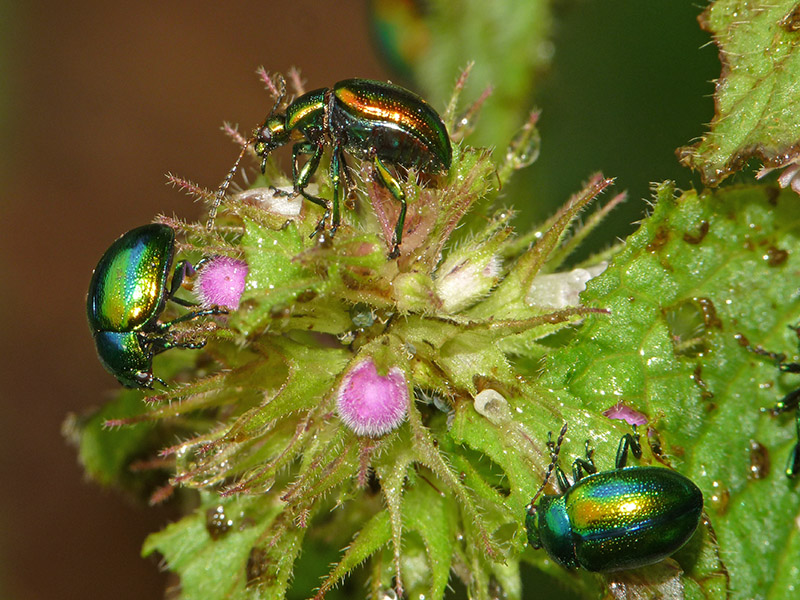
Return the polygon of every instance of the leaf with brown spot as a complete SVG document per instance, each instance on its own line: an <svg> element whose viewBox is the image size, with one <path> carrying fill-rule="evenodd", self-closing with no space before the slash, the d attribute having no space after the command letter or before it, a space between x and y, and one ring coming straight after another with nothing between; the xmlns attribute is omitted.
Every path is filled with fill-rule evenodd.
<svg viewBox="0 0 800 600"><path fill-rule="evenodd" d="M715 89L715 111L710 130L698 143L678 149L677 153L681 163L698 171L707 185L715 185L744 166L752 158L757 158L767 167L781 167L800 157L800 28L799 5L795 0L744 2L737 0L718 0L710 5L699 19L701 26L710 33L718 47L722 70Z"/></svg>

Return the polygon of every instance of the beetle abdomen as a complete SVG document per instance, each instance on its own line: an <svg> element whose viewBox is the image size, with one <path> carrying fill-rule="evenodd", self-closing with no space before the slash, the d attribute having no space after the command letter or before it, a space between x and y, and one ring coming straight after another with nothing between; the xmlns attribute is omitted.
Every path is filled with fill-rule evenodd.
<svg viewBox="0 0 800 600"><path fill-rule="evenodd" d="M87 299L87 314L92 331L128 332L140 328L159 314L163 299L163 294L173 255L174 231L166 225L152 224L131 230L116 240L108 249L99 262L93 274Z"/></svg>
<svg viewBox="0 0 800 600"><path fill-rule="evenodd" d="M608 571L633 568L656 562L674 553L687 542L697 527L703 504L702 494L695 484L685 477L673 471L656 467L642 467L602 472L582 479L565 494L565 504L571 525L576 557L581 566L592 571Z"/></svg>
<svg viewBox="0 0 800 600"><path fill-rule="evenodd" d="M371 152L390 163L406 167L416 167L429 173L450 169L452 150L446 128L440 117L422 98L403 88L389 83L360 79L349 79L337 83L333 89L335 100L329 116L331 129L344 140L344 147L349 153L366 159Z"/></svg>

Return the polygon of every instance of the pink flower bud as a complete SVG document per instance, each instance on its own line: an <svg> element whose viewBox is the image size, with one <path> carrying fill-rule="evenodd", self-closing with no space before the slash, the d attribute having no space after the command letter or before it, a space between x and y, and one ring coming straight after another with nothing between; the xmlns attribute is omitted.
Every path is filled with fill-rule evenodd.
<svg viewBox="0 0 800 600"><path fill-rule="evenodd" d="M237 309L245 286L245 281L249 270L246 262L226 256L217 256L209 259L198 272L195 291L203 306L217 306L226 307L233 310Z"/></svg>
<svg viewBox="0 0 800 600"><path fill-rule="evenodd" d="M408 385L403 371L396 367L391 368L385 376L379 376L373 358L367 358L355 366L343 377L337 398L337 411L342 422L351 430L358 435L373 437L379 437L397 428L405 419L409 400Z"/></svg>
<svg viewBox="0 0 800 600"><path fill-rule="evenodd" d="M609 408L603 412L603 415L611 419L617 419L626 421L630 425L635 426L644 425L647 421L647 416L627 406L620 402Z"/></svg>

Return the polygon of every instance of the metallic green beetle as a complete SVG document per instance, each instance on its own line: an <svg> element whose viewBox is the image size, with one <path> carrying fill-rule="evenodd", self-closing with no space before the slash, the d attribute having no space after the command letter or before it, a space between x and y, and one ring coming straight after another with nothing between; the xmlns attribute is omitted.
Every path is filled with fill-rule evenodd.
<svg viewBox="0 0 800 600"><path fill-rule="evenodd" d="M87 296L87 316L100 360L104 367L125 386L151 388L154 381L165 382L152 374L152 362L154 355L173 347L200 348L204 343L176 342L165 335L168 329L176 323L207 315L222 314L227 311L218 307L189 312L167 323L160 323L158 319L168 299L187 307L196 305L174 296L186 274L195 271L187 261L177 263L169 287L167 283L174 256L174 232L171 227L159 224L150 224L129 231L116 240L106 251L94 270Z"/></svg>
<svg viewBox="0 0 800 600"><path fill-rule="evenodd" d="M638 458L642 455L638 435L627 434L621 439L616 458L616 469L597 473L587 441L586 459L577 459L573 464L574 481L571 486L556 461L566 429L564 424L556 444L548 443L553 458L542 485L528 507L526 526L529 543L536 549L543 547L551 558L567 568L583 568L590 571L611 571L635 568L655 563L671 555L683 546L696 530L703 507L702 493L692 481L677 472L657 467L625 467L629 448ZM545 495L536 506L536 502L553 470L563 494L555 496Z"/></svg>
<svg viewBox="0 0 800 600"><path fill-rule="evenodd" d="M294 191L326 210L314 233L324 230L326 220L331 219L331 235L340 224L339 193L343 176L347 187L344 152L372 162L376 179L385 186L400 204L400 212L394 231L390 258L398 257L406 213L405 191L389 169L389 165L416 169L424 173L436 174L450 169L452 150L448 133L440 116L419 96L395 84L363 79L349 79L338 82L331 88L322 88L303 94L288 105L284 113L271 112L261 127L255 130L217 192L210 214L209 229L213 226L213 219L242 157L251 142L262 161L262 173L270 151L294 140L292 165ZM329 173L334 194L331 202L307 193L305 189L318 167L325 144L332 146ZM282 92L275 106L280 104L286 89L281 79ZM301 167L299 158L304 154L310 157Z"/></svg>

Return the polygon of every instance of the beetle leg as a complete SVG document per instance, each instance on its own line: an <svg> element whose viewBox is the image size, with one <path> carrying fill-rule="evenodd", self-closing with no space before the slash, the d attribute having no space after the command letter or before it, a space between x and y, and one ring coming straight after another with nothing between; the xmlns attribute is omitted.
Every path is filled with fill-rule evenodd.
<svg viewBox="0 0 800 600"><path fill-rule="evenodd" d="M796 409L797 409L800 404L800 387L785 396L779 401L776 404L769 412L774 416Z"/></svg>
<svg viewBox="0 0 800 600"><path fill-rule="evenodd" d="M188 260L178 262L173 272L169 290L166 296L167 299L186 307L197 307L196 303L176 297L174 296L180 288L186 276L193 276L196 272L195 268Z"/></svg>
<svg viewBox="0 0 800 600"><path fill-rule="evenodd" d="M309 194L305 192L305 188L308 184L312 175L315 173L319 165L323 150L323 146L313 144L309 142L299 142L293 146L292 155L292 169L294 190L308 200L324 209L324 213L310 237L313 237L323 230L326 222L331 217L331 212L329 203L323 199ZM298 168L298 160L301 155L311 155L307 162L300 168Z"/></svg>
<svg viewBox="0 0 800 600"><path fill-rule="evenodd" d="M280 189L274 186L269 186L269 190L276 196L287 197L294 196L296 192L292 191L290 192L283 189Z"/></svg>
<svg viewBox="0 0 800 600"><path fill-rule="evenodd" d="M157 338L155 339L147 339L148 346L153 355L156 355L168 350L175 348L188 349L198 349L203 348L206 344L206 340L203 340L195 342L183 342L173 341L162 338Z"/></svg>
<svg viewBox="0 0 800 600"><path fill-rule="evenodd" d="M571 486L563 470L557 463L554 468L557 483L561 493L565 493Z"/></svg>
<svg viewBox="0 0 800 600"><path fill-rule="evenodd" d="M322 154L322 147L310 142L299 142L293 146L292 155L292 168L293 184L296 191L304 189L308 184L312 175L315 173L319 165ZM310 157L302 167L299 167L299 159L301 155L310 155Z"/></svg>
<svg viewBox="0 0 800 600"><path fill-rule="evenodd" d="M794 446L788 458L785 470L786 477L795 478L800 472L800 411L797 411L795 415L796 425L796 432L798 441Z"/></svg>
<svg viewBox="0 0 800 600"><path fill-rule="evenodd" d="M396 258L399 254L399 247L402 242L402 236L407 207L405 193L402 187L395 177L388 170L378 156L374 156L373 163L378 180L384 185L401 205L400 212L395 228L392 243L392 249L389 255L390 259Z"/></svg>
<svg viewBox="0 0 800 600"><path fill-rule="evenodd" d="M633 453L636 458L640 458L642 453L639 435L627 433L620 439L615 462L615 468L620 469L626 467L628 453L629 449Z"/></svg>
<svg viewBox="0 0 800 600"><path fill-rule="evenodd" d="M151 349L154 354L158 354L165 351L173 348L192 349L198 349L202 348L206 345L206 341L204 340L197 342L180 342L163 340L159 340L159 344L151 344Z"/></svg>
<svg viewBox="0 0 800 600"><path fill-rule="evenodd" d="M198 306L198 304L178 297L170 296L169 300L177 304L185 307L190 308Z"/></svg>
<svg viewBox="0 0 800 600"><path fill-rule="evenodd" d="M596 469L593 460L594 449L590 446L590 441L587 439L585 442L585 455L586 461L591 467L591 468L595 470L591 472L596 472Z"/></svg>
<svg viewBox="0 0 800 600"><path fill-rule="evenodd" d="M156 328L156 331L162 332L167 330L177 323L188 321L204 316L228 314L229 312L226 308L218 306L211 307L186 313L166 323L159 323ZM190 347L188 346L180 346L183 347Z"/></svg>
<svg viewBox="0 0 800 600"><path fill-rule="evenodd" d="M573 477L573 485L582 479L584 475L596 473L596 469L592 463L588 463L585 459L578 458L573 461L572 471Z"/></svg>
<svg viewBox="0 0 800 600"><path fill-rule="evenodd" d="M759 346L752 346L748 343L745 347L747 350L756 354L767 357L776 362L779 369L783 372L792 373L796 374L800 373L800 363L785 363L786 355L782 353L776 353L766 350ZM799 329L795 327L791 326L789 328L795 331Z"/></svg>
<svg viewBox="0 0 800 600"><path fill-rule="evenodd" d="M332 206L333 210L332 219L331 234L335 233L340 223L339 198L339 191L341 180L341 152L340 145L334 141L332 149L331 159L329 169L329 176L332 188Z"/></svg>
<svg viewBox="0 0 800 600"><path fill-rule="evenodd" d="M796 389L783 397L769 412L775 416L795 409L795 417L797 441L791 451L787 460L785 471L786 477L795 478L800 472L800 389ZM770 352L758 347L752 347L748 345L748 349L758 354L766 356L778 362L778 368L783 372L800 374L800 363L789 363L783 362L787 356L783 354ZM795 331L800 335L800 329L797 325L788 327Z"/></svg>
<svg viewBox="0 0 800 600"><path fill-rule="evenodd" d="M342 199L348 209L354 209L355 192L356 186L349 168L346 161L344 152L340 148L339 155L339 162L343 183L343 188Z"/></svg>
<svg viewBox="0 0 800 600"><path fill-rule="evenodd" d="M787 462L785 472L788 478L793 478L800 474L800 408L800 388L791 392L782 398L769 412L774 416L793 410L795 410L795 415L797 442L790 453ZM784 366L789 367L800 367L797 363L790 363L785 365L781 364L781 369L786 371L795 373L800 372L800 369L796 370L784 369Z"/></svg>
<svg viewBox="0 0 800 600"><path fill-rule="evenodd" d="M585 474L592 474L598 472L592 458L593 454L593 449L591 448L589 440L586 440L585 445L585 458L576 458L573 462L572 470L573 476L573 485L582 479Z"/></svg>

